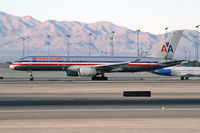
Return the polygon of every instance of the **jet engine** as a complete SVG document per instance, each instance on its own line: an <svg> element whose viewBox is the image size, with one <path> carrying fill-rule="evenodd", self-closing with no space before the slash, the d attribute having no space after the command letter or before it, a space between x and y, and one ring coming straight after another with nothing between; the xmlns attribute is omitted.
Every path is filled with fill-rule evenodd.
<svg viewBox="0 0 200 133"><path fill-rule="evenodd" d="M70 71L66 71L67 76L79 76L78 73L79 72Z"/></svg>
<svg viewBox="0 0 200 133"><path fill-rule="evenodd" d="M82 66L78 68L78 72L79 76L83 76L88 77L86 76L90 77L88 76L93 76L97 75L97 73L96 69L91 67L86 66Z"/></svg>

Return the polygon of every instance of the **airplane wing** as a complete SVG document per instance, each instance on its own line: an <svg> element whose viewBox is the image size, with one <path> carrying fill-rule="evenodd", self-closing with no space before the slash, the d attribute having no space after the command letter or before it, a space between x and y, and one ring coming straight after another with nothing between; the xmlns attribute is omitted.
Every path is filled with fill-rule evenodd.
<svg viewBox="0 0 200 133"><path fill-rule="evenodd" d="M110 70L114 71L118 71L122 70L122 67L130 63L135 63L140 61L142 56L144 52L145 51L142 51L137 59L133 61L124 62L116 63L101 65L93 66L93 68L95 68L97 70L108 71L112 71ZM174 66L180 64L184 61L186 60L176 60L174 61L165 62L161 63L158 63L157 66L161 68L172 66Z"/></svg>
<svg viewBox="0 0 200 133"><path fill-rule="evenodd" d="M137 59L132 61L124 62L116 63L101 65L99 65L92 67L99 70L108 70L106 71L111 70L112 70L120 67L126 65L130 63L134 63L140 61L142 56L144 52L145 51L142 51Z"/></svg>
<svg viewBox="0 0 200 133"><path fill-rule="evenodd" d="M180 64L184 61L186 60L176 60L174 61L167 62L159 63L157 64L161 67L167 67L174 66Z"/></svg>
<svg viewBox="0 0 200 133"><path fill-rule="evenodd" d="M116 63L103 65L99 65L92 67L98 70L102 70L107 71L115 69L121 67L130 63L131 62L122 62L120 63Z"/></svg>

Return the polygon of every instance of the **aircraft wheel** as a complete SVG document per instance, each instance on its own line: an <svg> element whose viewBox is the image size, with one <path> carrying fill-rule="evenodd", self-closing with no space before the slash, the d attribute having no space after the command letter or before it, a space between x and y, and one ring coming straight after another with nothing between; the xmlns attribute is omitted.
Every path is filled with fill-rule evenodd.
<svg viewBox="0 0 200 133"><path fill-rule="evenodd" d="M189 77L186 77L185 80L189 80Z"/></svg>
<svg viewBox="0 0 200 133"><path fill-rule="evenodd" d="M181 76L181 80L184 80L184 76Z"/></svg>
<svg viewBox="0 0 200 133"><path fill-rule="evenodd" d="M97 78L98 77L94 76L90 79L95 80L97 80Z"/></svg>
<svg viewBox="0 0 200 133"><path fill-rule="evenodd" d="M103 80L103 78L101 77L96 77L96 80Z"/></svg>
<svg viewBox="0 0 200 133"><path fill-rule="evenodd" d="M30 77L30 81L34 81L34 80L33 76L31 79Z"/></svg>
<svg viewBox="0 0 200 133"><path fill-rule="evenodd" d="M103 80L108 80L108 77L102 77Z"/></svg>

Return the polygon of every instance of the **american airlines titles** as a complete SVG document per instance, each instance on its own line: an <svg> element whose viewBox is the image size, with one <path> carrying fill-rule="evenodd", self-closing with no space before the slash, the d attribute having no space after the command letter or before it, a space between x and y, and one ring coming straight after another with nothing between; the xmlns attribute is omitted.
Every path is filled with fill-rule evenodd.
<svg viewBox="0 0 200 133"><path fill-rule="evenodd" d="M34 60L37 61L61 61L63 59L60 57L34 57Z"/></svg>

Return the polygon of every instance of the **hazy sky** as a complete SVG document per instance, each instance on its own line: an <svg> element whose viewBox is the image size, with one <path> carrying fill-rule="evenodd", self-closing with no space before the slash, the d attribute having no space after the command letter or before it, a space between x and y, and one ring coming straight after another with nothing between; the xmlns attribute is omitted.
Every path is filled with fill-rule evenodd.
<svg viewBox="0 0 200 133"><path fill-rule="evenodd" d="M41 21L44 21L48 19L54 19L60 21L70 21L74 20L89 23L100 21L109 21L115 24L129 28L133 30L141 29L141 30L157 34L165 32L164 28L169 26L169 31L180 29L195 29L196 25L200 24L200 0L0 0L0 11L12 14L18 16L24 16L29 15Z"/></svg>

